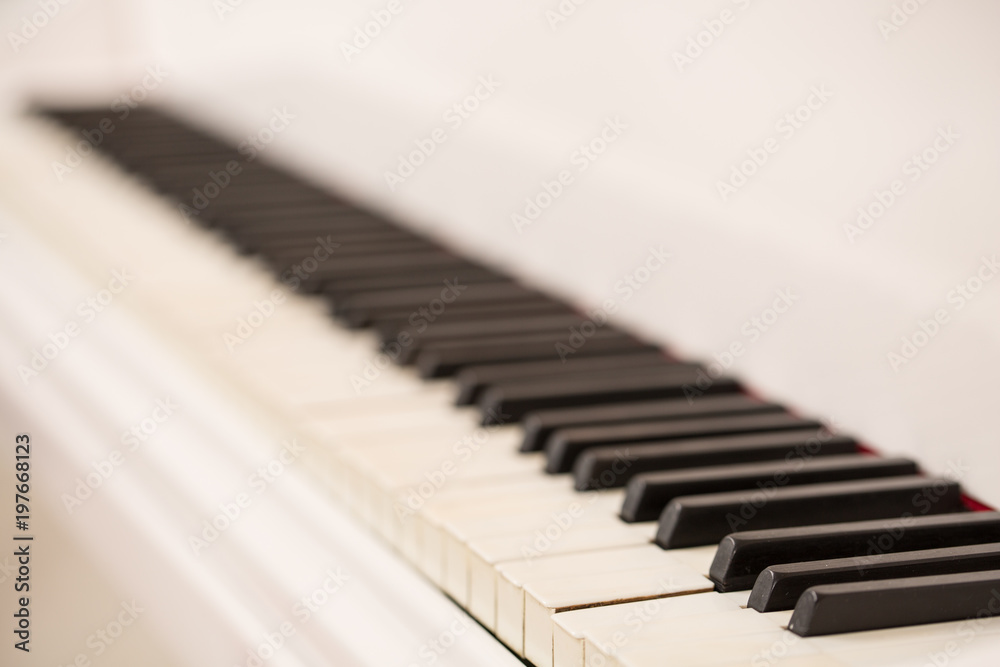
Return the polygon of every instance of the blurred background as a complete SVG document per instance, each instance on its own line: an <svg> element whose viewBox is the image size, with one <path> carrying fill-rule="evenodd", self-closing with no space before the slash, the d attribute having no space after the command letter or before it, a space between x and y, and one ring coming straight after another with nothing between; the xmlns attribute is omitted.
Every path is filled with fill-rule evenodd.
<svg viewBox="0 0 1000 667"><path fill-rule="evenodd" d="M685 356L717 364L761 392L860 436L881 452L913 454L932 471L957 475L973 495L998 506L995 414L1000 398L995 372L1000 360L1000 233L996 187L1000 173L1000 50L995 37L1000 5L987 1L850 0L819 5L782 0L653 1L555 0L532 2L241 0L7 0L0 5L0 102L4 116L0 147L0 254L6 298L0 410L6 435L52 419L44 389L26 390L16 371L47 332L14 325L32 290L60 272L36 258L67 255L67 243L32 222L98 166L87 160L63 182L52 165L71 150L68 137L29 170L36 127L22 117L34 105L107 107L127 124L127 109L157 104L236 143L250 140L280 117L282 128L257 148L266 157L573 302L588 312L611 305L615 320ZM38 557L50 573L41 584L55 596L73 590L81 604L104 595L109 615L122 598L102 563L108 543L75 554L77 536ZM172 641L149 628L126 637L135 652L108 653L99 664L155 664L149 649ZM48 501L54 537L67 518L57 496L102 450L98 436L93 451L65 468ZM654 250L670 257L646 282L623 289ZM76 653L51 639L46 664L70 664ZM183 647L162 653L163 664L196 664ZM405 164L415 149L425 157L410 174ZM86 625L73 628L75 645L86 643ZM422 150L436 129L445 138ZM550 196L562 172L564 188Z"/></svg>

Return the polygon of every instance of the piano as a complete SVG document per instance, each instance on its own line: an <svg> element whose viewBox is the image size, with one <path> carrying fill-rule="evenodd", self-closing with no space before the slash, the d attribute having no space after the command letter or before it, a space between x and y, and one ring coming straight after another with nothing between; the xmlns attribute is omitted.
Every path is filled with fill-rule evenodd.
<svg viewBox="0 0 1000 667"><path fill-rule="evenodd" d="M821 10L738 2L714 12L689 2L619 6L564 3L547 8L308 7L314 23L267 5L224 3L202 17L187 4L147 3L165 30L131 51L127 66L85 86L23 64L11 87L20 103L5 117L0 187L1 410L7 439L31 438L31 605L4 596L4 614L30 608L30 653L5 645L11 664L286 665L775 665L992 665L1000 651L1000 539L990 369L996 357L994 200L983 187L994 173L995 50L987 35L992 6L849 3ZM246 74L261 34L272 35L289 60ZM242 54L232 69L190 57L219 48ZM59 37L57 15L24 50ZM302 67L321 45L336 65ZM213 35L213 46L181 43L196 33ZM334 25L344 42L320 38Z"/></svg>

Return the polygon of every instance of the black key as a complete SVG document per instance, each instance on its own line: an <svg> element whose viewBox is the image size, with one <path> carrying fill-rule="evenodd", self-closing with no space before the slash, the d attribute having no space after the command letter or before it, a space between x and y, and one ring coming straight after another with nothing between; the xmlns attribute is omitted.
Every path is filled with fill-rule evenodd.
<svg viewBox="0 0 1000 667"><path fill-rule="evenodd" d="M350 230L360 231L368 229L384 229L388 227L384 220L333 202L311 203L281 206L277 208L263 206L243 211L237 216L226 216L213 221L213 225L235 235L283 232L293 229L305 229L321 223L328 229Z"/></svg>
<svg viewBox="0 0 1000 667"><path fill-rule="evenodd" d="M328 196L325 200L317 200L278 207L264 206L239 211L239 216L226 221L224 227L236 230L260 230L285 225L289 219L296 219L322 217L331 221L352 218L362 219L372 224L386 224L383 219L360 208ZM259 170L260 178L266 180L274 177L275 171ZM254 171L252 167L242 175L248 175Z"/></svg>
<svg viewBox="0 0 1000 667"><path fill-rule="evenodd" d="M779 456L765 462L734 465L716 465L685 470L666 469L662 472L644 473L630 476L622 513L639 521L656 519L669 502L677 497L749 489L772 489L790 486L870 478L918 474L918 465L911 460L899 458L882 458L858 454L817 457L813 454L797 455L793 448L787 449L785 454L780 447L774 450ZM576 485L577 490L608 488L608 485L593 485L583 488L578 477ZM593 449L578 461L575 471L594 454ZM600 480L600 474L593 469L586 472L591 476L584 479ZM718 461L728 463L732 460L719 456ZM615 486L623 486L625 481L616 481Z"/></svg>
<svg viewBox="0 0 1000 667"><path fill-rule="evenodd" d="M660 368L649 368L650 373L640 374L629 372L618 374L608 371L584 377L569 376L506 382L491 386L481 397L479 404L482 409L510 415L517 420L529 412L545 409L655 399L677 398L684 395L685 388L690 387L701 371L697 366L668 366ZM734 381L721 381L712 389L719 393L738 390ZM588 344L595 342L593 337ZM565 331L560 336L565 337Z"/></svg>
<svg viewBox="0 0 1000 667"><path fill-rule="evenodd" d="M453 270L447 271L434 270L426 271L407 271L386 273L374 276L323 282L320 289L330 301L335 304L341 299L354 293L401 289L408 288L441 286L446 279L456 280L462 284L477 283L510 282L510 280L497 272L483 267L467 266L457 272ZM404 327L409 313L402 320ZM383 317L374 324L386 321ZM392 337L398 334L399 330L392 332ZM568 309L563 307L564 312Z"/></svg>
<svg viewBox="0 0 1000 667"><path fill-rule="evenodd" d="M226 161L192 165L167 166L142 169L159 187L171 190L179 190L178 198L203 212L237 213L244 210L261 208L279 209L297 206L311 206L334 207L341 211L348 210L341 205L332 203L326 195L294 186L274 182L271 174L256 174L245 169L240 173L229 177L229 185L220 189L209 177L209 173L222 174L226 173Z"/></svg>
<svg viewBox="0 0 1000 667"><path fill-rule="evenodd" d="M450 304L434 301L416 308L411 306L381 310L374 312L365 312L365 325L378 328L380 338L397 337L402 333L419 332L425 328L439 322L473 320L483 317L534 315L541 313L569 312L568 307L540 294L530 293L513 301L479 302L465 302L458 300ZM459 275L462 281L467 273L464 269ZM434 282L430 286L443 284L440 280ZM348 320L348 326L355 325Z"/></svg>
<svg viewBox="0 0 1000 667"><path fill-rule="evenodd" d="M396 359L397 363L410 364L415 360L417 354L426 346L441 341L460 341L514 334L521 334L541 332L557 332L563 336L569 327L578 325L584 321L578 314L546 314L524 317L477 318L473 320L442 322L421 332L412 334L415 341Z"/></svg>
<svg viewBox="0 0 1000 667"><path fill-rule="evenodd" d="M238 216L241 211L261 208L273 210L301 206L320 206L330 209L333 205L338 210L345 210L342 205L334 204L323 194L306 191L299 187L274 182L272 174L244 168L242 172L234 176L226 175L227 165L234 160L221 160L210 162L182 163L183 158L172 158L160 164L141 164L135 165L139 173L151 182L157 189L204 214L217 213L229 216ZM229 186L219 189L210 178L211 173L229 176Z"/></svg>
<svg viewBox="0 0 1000 667"><path fill-rule="evenodd" d="M818 421L803 419L785 412L755 414L735 414L716 417L699 415L692 418L660 420L621 425L583 427L556 430L546 444L545 449L547 460L546 471L552 474L570 472L578 458L585 450L596 447L613 445L619 447L631 443L655 442L659 443L674 440L789 430L818 429L823 425ZM719 392L728 386L718 381Z"/></svg>
<svg viewBox="0 0 1000 667"><path fill-rule="evenodd" d="M287 255L282 259L269 262L272 269L277 273L281 281L295 289L300 289L304 292L317 292L323 283L322 274L324 267L366 256L363 252L354 253L350 248L343 252L343 248L331 243L324 241L306 250L302 250L296 255ZM369 256L381 258L393 253L377 253Z"/></svg>
<svg viewBox="0 0 1000 667"><path fill-rule="evenodd" d="M801 636L813 636L953 621L996 615L1000 608L997 591L1000 587L1000 569L980 572L817 586L809 589L800 597L789 623L789 630Z"/></svg>
<svg viewBox="0 0 1000 667"><path fill-rule="evenodd" d="M702 415L718 415L763 412L781 412L785 409L778 404L766 403L747 395L736 393L732 394L708 395L694 401L684 398L599 405L579 408L566 408L534 411L526 415L523 421L524 438L520 448L521 452L542 451L552 433L559 429L587 426L621 424L672 418L686 418Z"/></svg>
<svg viewBox="0 0 1000 667"><path fill-rule="evenodd" d="M290 247L308 247L318 245L321 240L339 243L344 246L357 243L398 242L414 238L409 234L387 227L352 229L343 229L327 220L311 221L307 220L290 227L272 230L253 231L249 230L230 233L235 243L248 252L261 253L272 252L277 249L286 249Z"/></svg>
<svg viewBox="0 0 1000 667"><path fill-rule="evenodd" d="M187 193L181 197L187 198L194 206L200 202L209 204L207 210L214 209L227 214L238 214L246 210L275 209L294 206L313 206L342 211L350 210L344 204L333 200L325 193L282 180L276 172L244 163L236 165L241 169L237 174L227 173L230 160L195 161L187 164L171 159L169 163L156 165L147 159L139 169L159 187ZM228 178L228 185L220 187L217 181L210 177L213 173L223 179ZM196 187L204 195L199 197L195 191Z"/></svg>
<svg viewBox="0 0 1000 667"><path fill-rule="evenodd" d="M490 363L553 359L560 358L555 344L565 340L567 333L559 332L555 334L547 333L500 337L460 343L437 343L427 346L417 358L417 367L422 378L450 377L466 366ZM575 351L573 357L603 356L615 353L633 353L637 351L649 351L658 349L615 330L601 329L588 339L587 344Z"/></svg>
<svg viewBox="0 0 1000 667"><path fill-rule="evenodd" d="M200 224L226 233L236 240L246 233L285 233L295 230L315 229L315 225L322 225L323 233L332 233L333 221L347 215L347 210L342 207L318 204L304 204L300 205L284 205L277 208L265 207L224 215L207 210L199 213L197 217ZM356 231L386 229L386 222L373 218L359 215L352 221L337 222L336 229L344 231ZM190 198L175 197L181 204L190 205Z"/></svg>
<svg viewBox="0 0 1000 667"><path fill-rule="evenodd" d="M766 461L773 462L781 460L807 460L813 457L851 454L857 451L857 444L852 438L832 435L823 427L798 429L670 441L659 443L611 446L588 449L578 460L574 468L574 486L580 490L618 486L618 477L625 483L644 473ZM657 520L668 502L655 497L627 490L621 516L627 522Z"/></svg>
<svg viewBox="0 0 1000 667"><path fill-rule="evenodd" d="M769 566L760 574L751 592L747 606L761 612L766 612L793 609L800 596L809 588L813 586L983 571L1000 567L1000 542L987 544L847 558L812 561Z"/></svg>
<svg viewBox="0 0 1000 667"><path fill-rule="evenodd" d="M786 563L962 546L1000 541L1000 512L975 512L941 515L929 515L933 497L921 500L915 510L902 518L778 529L741 532L727 535L720 543L710 570L710 577L720 592L750 589L760 573L768 566Z"/></svg>
<svg viewBox="0 0 1000 667"><path fill-rule="evenodd" d="M341 207L314 205L287 207L277 210L264 209L242 213L237 220L223 220L216 226L238 241L244 239L248 242L256 242L265 247L269 240L286 236L310 233L325 234L401 233L399 229L382 220L351 209Z"/></svg>
<svg viewBox="0 0 1000 667"><path fill-rule="evenodd" d="M268 262L273 270L279 274L283 282L287 282L290 276L297 276L304 283L308 280L307 291L315 292L330 284L327 270L353 263L359 260L367 260L374 264L395 257L402 263L416 254L408 252L384 252L379 251L368 254L352 251L325 241L295 255L284 255L281 259ZM446 284L450 280L463 288L468 288L467 284L458 282L458 276L470 270L468 266L449 266L450 277L437 281L437 285ZM338 312L338 306L355 297L341 293L341 297L333 300L334 312ZM375 294L381 292L393 292L398 289L372 290L357 294ZM388 272L373 276L369 275L362 276L369 279L376 278L384 280ZM406 289L413 289L413 284L407 284Z"/></svg>
<svg viewBox="0 0 1000 667"><path fill-rule="evenodd" d="M214 142L207 142L200 138L188 137L174 137L169 141L154 147L148 145L138 149L134 146L119 144L111 136L106 136L105 148L109 148L115 159L127 165L135 165L152 170L163 165L199 165L222 163L223 165L230 160L242 161L242 157L233 149Z"/></svg>
<svg viewBox="0 0 1000 667"><path fill-rule="evenodd" d="M194 191L194 187L201 188L210 182L208 178L208 171L225 171L225 164L205 165L201 182L195 180L193 184L189 179L199 177L194 174L179 177L182 181L193 187L186 193L174 194L178 202L198 212L199 218L214 221L219 227L231 227L239 224L239 220L244 212L266 210L280 212L293 207L323 207L327 210L339 211L343 208L330 208L327 198L320 196L303 197L298 192L259 188L254 196L245 196L231 186L222 190L217 197L210 199L203 196L199 197ZM161 183L163 179L154 177L154 182ZM167 189L172 188L168 182Z"/></svg>
<svg viewBox="0 0 1000 667"><path fill-rule="evenodd" d="M472 338L477 336L540 331L563 331L584 321L582 317L576 314L544 314L518 318L506 317L481 317L474 320L451 322L442 322L435 326L414 335L421 340L439 340Z"/></svg>
<svg viewBox="0 0 1000 667"><path fill-rule="evenodd" d="M208 180L209 170L226 174L226 164L235 161L239 163L240 159L238 155L209 146L198 146L190 144L186 146L180 145L176 148L182 152L170 152L154 155L145 155L137 153L116 153L114 158L124 170L135 174L155 190L163 194L180 198L192 198L193 194L192 187L202 187ZM257 178L245 174L248 181L257 182Z"/></svg>
<svg viewBox="0 0 1000 667"><path fill-rule="evenodd" d="M670 502L661 516L655 542L665 549L714 544L732 532L840 522L895 518L915 511L922 499L936 498L927 511L937 514L962 511L961 489L958 483L946 479L915 476L895 478L810 485L773 490L769 493L744 491L681 497Z"/></svg>
<svg viewBox="0 0 1000 667"><path fill-rule="evenodd" d="M547 360L505 364L491 364L469 367L462 370L455 379L460 388L456 401L456 405L471 405L478 401L482 393L488 386L505 381L519 380L557 375L592 373L619 368L672 366L677 365L695 366L695 364L674 361L659 351L628 354L561 360Z"/></svg>
<svg viewBox="0 0 1000 667"><path fill-rule="evenodd" d="M458 303L466 304L481 303L509 303L528 298L535 294L532 290L513 282L497 282L470 284L463 284L457 279L464 267L454 267L452 277L434 286L408 288L356 293L333 303L334 314L356 326L364 326L387 312L395 312L401 309L416 313L422 307L432 313L436 306L442 313Z"/></svg>
<svg viewBox="0 0 1000 667"><path fill-rule="evenodd" d="M314 256L317 248L332 248L331 253L335 262L348 257L352 258L362 256L370 257L393 256L404 254L437 250L433 245L417 239L396 240L381 242L361 242L347 243L339 241L331 234L327 234L328 238L321 237L307 239L300 243L283 247L272 247L264 249L260 254L266 257L271 266L280 271L293 264L299 263L306 257Z"/></svg>
<svg viewBox="0 0 1000 667"><path fill-rule="evenodd" d="M254 230L219 230L245 253L252 254L264 254L276 248L286 248L290 246L320 245L320 240L344 244L357 242L364 243L382 240L388 241L396 239L408 238L388 227L373 227L369 225L361 228L342 228L333 224L327 219L290 220L286 225L274 229Z"/></svg>
<svg viewBox="0 0 1000 667"><path fill-rule="evenodd" d="M442 301L444 311L454 304L493 300L507 301L522 298L535 292L515 282L508 280L483 285L467 286L461 282L461 272L473 267L467 265L460 267L449 267L445 269L430 269L445 277L434 284L359 291L341 295L333 300L333 312L339 316L347 316L353 311L373 311L411 309L426 305L433 300ZM338 285L342 280L332 282L324 278L323 292L336 295L339 290ZM350 279L354 280L376 277L364 274ZM368 319L377 319L377 314Z"/></svg>
<svg viewBox="0 0 1000 667"><path fill-rule="evenodd" d="M370 324L381 341L392 339L405 331L410 334L420 334L430 327L448 322L463 322L487 319L530 317L571 314L572 310L567 306L539 294L528 294L523 298L512 301L496 302L463 303L458 301L452 304L439 306L433 311L425 307L424 312L402 309L395 309L380 312L373 316ZM501 282L497 279L477 281L467 279L468 271L464 271L458 279L462 282ZM440 279L430 285L441 285Z"/></svg>
<svg viewBox="0 0 1000 667"><path fill-rule="evenodd" d="M376 275L391 271L418 269L449 266L454 268L470 266L469 262L450 254L443 250L434 249L411 253L379 257L352 257L344 258L335 264L331 263L323 266L317 273L319 280L331 280Z"/></svg>

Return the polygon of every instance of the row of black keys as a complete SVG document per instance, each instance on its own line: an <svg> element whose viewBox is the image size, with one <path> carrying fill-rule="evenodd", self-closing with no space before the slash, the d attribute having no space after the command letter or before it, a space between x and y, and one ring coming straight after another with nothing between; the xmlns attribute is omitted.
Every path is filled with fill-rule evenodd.
<svg viewBox="0 0 1000 667"><path fill-rule="evenodd" d="M378 333L384 353L399 364L415 364L424 377L455 377L461 405L480 405L485 425L520 422L524 429L523 452L545 451L547 473L572 473L578 491L627 486L621 517L627 522L659 520L656 542L666 549L720 543L710 574L721 592L753 588L749 605L762 612L796 607L790 628L804 635L964 618L990 607L1000 569L1000 515L965 512L958 484L920 476L913 460L865 456L853 439L829 434L819 422L790 415L782 406L748 397L730 378L712 377L700 366L678 361L610 325L593 326L568 306L354 206L277 169L245 159L225 144L150 110L140 110L104 138L102 149L206 226L221 231L243 251L266 259L289 287L325 296L337 317L349 327L370 327ZM104 112L53 112L60 120L84 130L100 126Z"/></svg>

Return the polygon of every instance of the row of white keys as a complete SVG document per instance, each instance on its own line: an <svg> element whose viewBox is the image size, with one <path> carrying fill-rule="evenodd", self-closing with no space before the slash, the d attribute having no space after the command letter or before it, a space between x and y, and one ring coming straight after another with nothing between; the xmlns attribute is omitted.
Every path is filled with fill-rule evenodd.
<svg viewBox="0 0 1000 667"><path fill-rule="evenodd" d="M546 543L534 531L479 539L469 543L469 608L472 613L488 621L496 608L496 597L499 575L497 568L505 562L518 561L541 553L553 557L616 547L639 546L650 543L655 530L655 525L643 524L630 525L620 521L617 517L610 517L602 521L596 519L581 525L572 527ZM604 593L591 600L591 604L609 603L620 599L619 587L613 574L601 579L608 581Z"/></svg>
<svg viewBox="0 0 1000 667"><path fill-rule="evenodd" d="M489 628L498 630L498 564L524 564L524 554L541 547L548 561L563 552L568 559L580 554L575 582L544 584L532 600L532 647L551 646L551 613L566 607L706 590L712 586L703 575L708 565L696 570L648 544L654 530L653 525L629 526L616 517L623 492L578 493L571 490L567 478L552 478L543 474L541 456L517 453L518 430L508 428L509 438L487 444L470 466L483 461L494 467L498 461L530 461L533 475L489 476L477 478L474 486L454 486L473 473L460 467L438 496L430 498L410 520L418 529L396 544L420 569ZM399 467L409 480L411 493L414 485L432 486L420 464L440 465L446 446L428 448L409 441L348 445L357 477L401 479L385 472L387 467ZM524 598L519 586L521 604L509 611L518 618L509 625L522 631L500 636L523 656ZM599 552L619 544L631 545L659 561L646 562L639 558L631 565L619 559L632 553L603 556ZM536 477L539 487L525 488L525 477ZM383 521L399 520L394 511L383 511ZM543 655L552 652L534 648L531 652ZM558 532L545 537L546 528ZM390 537L390 531L384 528L379 531ZM399 496L391 504L399 508ZM393 486L383 479L382 486ZM393 465L386 464L392 454Z"/></svg>
<svg viewBox="0 0 1000 667"><path fill-rule="evenodd" d="M358 501L369 520L393 541L399 527L398 509L414 504L418 510L426 498L460 491L477 480L518 478L537 469L537 458L517 456L513 450L518 434L511 428L483 429L459 412L451 424L379 431L375 438L370 434L351 438L340 444L341 456L364 488ZM552 489L562 485L547 479L542 485Z"/></svg>
<svg viewBox="0 0 1000 667"><path fill-rule="evenodd" d="M396 513L404 494L420 486L448 452L449 439L476 426L467 409L442 408L442 422L426 423L405 433L380 429L374 439L369 425L352 434L341 424L343 462L366 489L368 511L355 504L360 514L396 545L420 569L489 628L498 633L510 647L539 664L550 664L552 640L552 616L558 609L711 590L705 557L697 568L649 544L655 530L655 524L627 525L616 516L623 497L622 491L580 493L573 491L567 478L545 476L541 454L524 455L517 451L521 432L515 427L503 427L502 436L488 443L405 522ZM570 577L548 576L506 580L505 569L533 568L536 558L525 558L525 553L542 552L539 561ZM498 591L501 584L508 595L501 615ZM380 494L384 503L380 520L374 505ZM523 586L530 581L536 586L525 595ZM395 534L390 524L403 528ZM616 546L633 547L622 552Z"/></svg>
<svg viewBox="0 0 1000 667"><path fill-rule="evenodd" d="M928 656L950 655L949 642L966 634L960 624L940 624L939 637L928 639L927 627L898 629L825 638L802 639L782 629L780 624L787 621L787 613L773 622L765 615L739 608L722 613L701 614L688 622L707 629L699 639L694 629L684 633L682 638L668 628L679 630L690 626L676 618L666 625L668 631L661 636L646 636L616 647L614 640L621 637L621 627L612 625L601 634L595 632L568 639L564 627L574 615L586 612L609 612L626 613L636 605L655 603L675 605L682 600L706 599L725 600L727 596L710 593L593 608L559 613L553 616L555 632L550 655L556 664L578 664L564 660L566 655L579 655L584 664L617 664L635 667L663 664L665 657L676 664L732 666L754 664L754 659L775 667L830 667L848 665L867 667L910 658L914 666L928 664ZM395 404L401 410L427 402L422 391L415 391L412 395L396 397ZM543 630L537 648L528 657L540 665L547 665ZM347 412L360 405L373 405L378 402L344 400L341 405ZM444 408L442 422L461 421L457 412ZM976 638L981 642L990 639L991 632L977 628ZM502 635L509 645L517 641ZM760 623L768 624L768 629L758 627ZM540 622L529 627L545 627ZM648 627L652 629L658 625L651 622Z"/></svg>
<svg viewBox="0 0 1000 667"><path fill-rule="evenodd" d="M450 390L434 384L420 386L409 373L386 367L363 391L381 395L357 397L344 383L331 387L331 381L358 374L377 354L370 335L323 329L314 314L299 306L283 307L232 355L218 344L244 310L236 306L221 315L215 307L219 300L212 298L196 319L201 338L215 341L214 352L257 389L298 407L306 415L308 430L324 441L318 449L328 481L370 522L398 546L450 592L471 607L477 608L490 626L495 625L496 565L518 562L538 531L551 523L553 515L577 501L565 478L549 479L541 473L541 455L519 455L512 446L504 467L498 465L501 457L480 456L448 483L448 487L431 501L409 522L399 522L392 510L400 496L421 480L414 472L423 464L435 462L430 450L420 452L413 439L415 430L423 436L445 438L475 426L466 414L449 406ZM606 494L608 500L587 509L596 510L574 518L574 527L546 552L545 558L588 554L620 544L645 548L652 534L652 526L626 526L614 516L618 498ZM489 477L502 488L494 502L482 505L483 515L469 519L443 509L449 496L459 508L470 498L461 488L468 483L468 492L478 491ZM389 471L378 463L391 456L400 461L409 452L413 469ZM534 467L538 486L530 493L518 473ZM477 528L477 521L497 528L491 537ZM609 601L617 599L614 591L597 597ZM473 577L472 559L482 566ZM495 476L481 470L493 465ZM289 349L288 340L301 342ZM395 530L410 525L416 530ZM254 295L267 293L263 286ZM490 441L490 455L497 450Z"/></svg>
<svg viewBox="0 0 1000 667"><path fill-rule="evenodd" d="M478 508L485 512L487 508L506 504L509 511L566 494L565 490L551 480L531 480L531 467L522 462L499 455L482 455L477 464L467 466L456 464L450 456L452 450L441 450L431 458L417 464L409 471L374 470L375 480L372 484L372 504L377 504L378 516L383 534L418 563L430 563L437 557L437 562L431 569L440 570L444 544L440 527L434 522L435 510L454 505L460 511Z"/></svg>
<svg viewBox="0 0 1000 667"><path fill-rule="evenodd" d="M622 500L622 492L578 493L573 491L565 477L550 477L541 472L541 461L537 459L534 474L508 477L482 478L476 488L448 489L429 500L413 520L418 529L415 561L451 595L492 629L495 616L495 574L491 566L477 572L473 563L485 554L491 564L523 557L542 532L553 526L561 532L553 544L556 553L605 548L624 539L628 543L640 543L650 540L651 529L626 526L616 515ZM525 457L511 447L510 456ZM564 527L558 526L559 517L563 517ZM480 544L485 553L475 553ZM492 550L496 555L496 559L489 555Z"/></svg>
<svg viewBox="0 0 1000 667"><path fill-rule="evenodd" d="M538 665L551 665L553 626L553 615L560 611L593 604L595 600L607 602L608 584L613 583L617 603L712 590L712 583L696 570L672 557L654 544L641 545L507 562L498 566L496 601L496 633L508 646Z"/></svg>
<svg viewBox="0 0 1000 667"><path fill-rule="evenodd" d="M481 521L486 522L503 517L517 517L515 523L528 526L529 517L544 516L571 501L571 492L556 481L543 478L536 480L518 476L483 480L478 485L447 489L428 499L420 511L412 517L414 543L412 547L417 555L417 562L429 562L435 555L449 553L446 546L447 524L452 521Z"/></svg>
<svg viewBox="0 0 1000 667"><path fill-rule="evenodd" d="M448 592L516 652L540 666L549 665L572 644L583 657L586 643L581 637L568 642L557 620L572 614L563 610L584 606L621 613L629 608L622 602L643 600L632 604L673 601L688 597L701 600L712 585L705 577L705 551L685 560L685 549L673 554L648 544L656 527L652 524L626 525L615 516L621 495L605 494L614 501L600 505L601 513L585 513L537 559L524 559L538 533L553 523L553 515L594 494L572 493L565 478L550 478L542 472L541 454L525 455L516 452L519 436L517 427L505 427L504 435L483 448L466 473L450 478L442 491L405 522L394 512L403 494L422 482L421 476L440 463L452 440L477 428L474 413L449 407L439 387L430 392L388 397L383 401L340 401L342 413L367 405L359 414L387 416L385 427L373 429L371 421L360 417L353 427L338 418L343 460L355 481L362 481L369 510L361 514L429 577ZM696 651L713 665L747 653L749 648L764 650L794 642L778 622L751 610L718 616L733 633L720 651L707 653L704 646L690 638L678 644L678 651ZM642 640L614 656L601 654L608 660L625 660L620 664L660 664L663 654L654 642ZM784 657L819 665L838 664L831 658L798 648ZM500 461L516 462L517 471L497 469L494 476L481 470ZM532 489L521 472L533 470L540 486ZM419 526L404 539L393 527ZM416 428L391 428L392 423L405 424L413 416ZM741 628L759 630L768 630L737 636ZM376 498L383 502L381 513L374 508ZM546 566L560 575L541 574ZM711 627L711 616L699 618ZM388 456L394 457L392 466L385 465ZM628 565L621 557L635 557ZM471 470L479 466L482 477Z"/></svg>
<svg viewBox="0 0 1000 667"><path fill-rule="evenodd" d="M562 612L555 615L551 664L555 667L588 667L597 666L650 667L670 663L694 667L734 667L738 665L763 665L779 667L874 667L891 664L919 667L950 662L967 645L976 642L978 648L991 647L1000 651L1000 619L988 618L820 637L801 638L785 629L792 611L761 613L745 607L749 591L723 594L712 592Z"/></svg>
<svg viewBox="0 0 1000 667"><path fill-rule="evenodd" d="M800 640L822 653L837 658L844 667L880 667L884 665L922 667L927 665L959 667L971 663L984 667L997 664L1000 653L1000 618L994 616L951 622L806 638ZM973 655L973 648L992 657L980 663Z"/></svg>
<svg viewBox="0 0 1000 667"><path fill-rule="evenodd" d="M521 432L515 427L481 427L474 408L449 408L442 410L441 420L407 426L405 418L395 426L383 424L363 426L357 433L345 433L342 425L336 425L344 439L336 445L352 480L357 485L355 503L360 513L368 518L384 534L399 547L410 544L415 558L419 547L415 539L425 510L439 504L446 504L454 494L503 494L529 501L525 488L504 491L507 483L524 487L524 478L531 480L529 486L567 496L571 493L567 481L541 475L541 454L521 455L516 451ZM416 493L421 512L410 521L401 522L397 509L407 506L408 496Z"/></svg>
<svg viewBox="0 0 1000 667"><path fill-rule="evenodd" d="M406 525L423 527L406 542L414 547L406 552L429 576L466 605L505 641L538 665L560 664L569 644L580 655L601 655L610 664L634 665L661 664L668 655L675 664L750 664L754 656L774 656L767 664L806 667L849 664L878 665L907 653L923 658L941 645L934 640L913 641L903 651L895 640L859 642L853 637L802 640L777 627L757 632L735 634L769 621L747 609L698 615L687 624L675 618L667 627L688 629L683 640L677 631L664 638L645 635L607 656L596 647L609 648L620 629L606 628L608 634L568 640L561 623L581 612L628 612L634 605L708 599L725 600L725 596L702 594L560 612L586 600L620 601L624 583L635 586L631 595L640 595L642 585L657 584L675 570L652 568L614 570L619 563L605 542L564 543L533 562L540 572L546 561L561 574L580 571L575 577L535 577L517 573L524 560L509 560L512 540L524 546L523 535L489 538L481 549L503 545L489 568L479 568L473 580L466 560L474 533L464 532L465 523L457 519L441 523L433 511L409 525L399 521L388 498L410 489L444 449L420 446L435 439L445 442L476 429L475 414L450 407L452 389L445 383L422 383L406 371L387 367L359 397L345 385L331 388L327 378L343 378L359 370L376 355L372 336L302 325L315 320L314 314L285 307L233 355L221 350L218 355L259 389L300 407L325 442L318 450L327 456L322 470L332 472L332 487L344 490L361 515L394 543L402 537L392 529ZM475 478L474 485L483 483L470 469L499 463L492 448L449 482L441 498ZM237 309L210 323L202 320L203 332L217 342L241 312ZM551 518L551 512L518 516L529 536ZM506 457L527 468L540 469L539 455ZM313 343L288 350L288 336ZM520 483L521 475L510 474L500 484ZM543 482L566 486L565 479L551 480L536 472ZM604 574L593 592L584 589L595 580L595 574ZM833 655L812 646L840 646ZM323 374L313 372L318 359L323 363ZM896 637L899 631L884 631L879 637ZM657 549L641 542L635 550ZM688 590L701 590L696 578ZM572 493L557 502L571 502ZM395 469L386 470L387 456ZM548 640L550 624L556 635ZM493 605L489 594L497 589ZM701 627L703 638L694 637ZM652 594L668 594L666 588Z"/></svg>
<svg viewBox="0 0 1000 667"><path fill-rule="evenodd" d="M671 598L648 600L576 610L556 614L553 618L553 664L557 667L579 667L609 663L620 648L627 645L635 635L645 629L654 618L667 622L679 617L726 613L738 610L746 601L748 594L725 594L703 593ZM590 644L589 650L585 650L588 640Z"/></svg>
<svg viewBox="0 0 1000 667"><path fill-rule="evenodd" d="M488 475L461 478L453 480L445 488L416 498L406 495L413 491L395 487L389 490L386 496L386 521L393 513L399 525L397 543L402 552L412 554L413 561L425 563L431 560L431 553L443 553L446 549L440 523L435 521L436 511L443 511L447 505L454 505L457 511L481 511L485 513L488 509L506 505L505 511L514 512L523 511L532 507L532 503L553 502L551 498L559 498L564 491L550 480L526 478L520 474L492 476ZM401 508L409 510L404 513Z"/></svg>
<svg viewBox="0 0 1000 667"><path fill-rule="evenodd" d="M480 600L481 593L477 591L475 596L470 597L470 544L482 539L505 536L531 534L536 542L557 539L564 530L597 522L604 524L613 518L620 504L621 493L606 493L592 496L588 502L581 502L579 498L554 496L545 504L535 503L526 510L515 514L505 513L501 515L487 517L467 516L453 516L445 521L438 529L445 546L447 573L453 582L448 589L451 594L477 610L477 614L490 626L493 606ZM546 546L537 544L532 547L536 550Z"/></svg>
<svg viewBox="0 0 1000 667"><path fill-rule="evenodd" d="M594 665L635 666L662 665L665 661L694 667L712 665L769 665L790 663L816 667L840 664L784 629L791 612L759 613L745 607L749 591L724 594L709 592L565 612L555 615L551 664L561 667L579 667Z"/></svg>
<svg viewBox="0 0 1000 667"><path fill-rule="evenodd" d="M360 516L371 522L375 512L372 506L373 485L376 481L375 476L380 469L390 466L398 466L402 457L411 458L422 453L426 456L433 456L433 448L444 447L463 432L467 432L458 417L449 422L433 419L421 424L407 425L404 419L374 417L369 423L367 432L354 433L342 428L311 428L311 432L320 433L325 447L341 464L340 482L345 499Z"/></svg>

